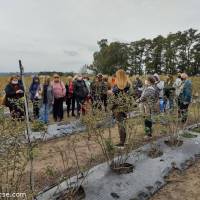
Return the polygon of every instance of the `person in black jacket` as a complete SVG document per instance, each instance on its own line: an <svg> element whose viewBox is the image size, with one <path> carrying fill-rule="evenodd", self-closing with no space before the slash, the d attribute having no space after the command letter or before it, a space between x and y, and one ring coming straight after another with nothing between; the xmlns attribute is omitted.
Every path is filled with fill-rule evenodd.
<svg viewBox="0 0 200 200"><path fill-rule="evenodd" d="M78 75L77 79L74 83L74 93L77 104L77 117L81 116L80 115L80 111L82 110L82 113L85 114L85 111L83 107L84 104L87 96L88 96L89 92L86 85L84 80L83 79L81 75Z"/></svg>
<svg viewBox="0 0 200 200"><path fill-rule="evenodd" d="M24 118L24 103L23 99L24 95L24 90L23 85L19 83L17 76L12 76L10 79L9 83L7 84L5 88L6 98L6 106L9 107L12 118L15 118L20 119Z"/></svg>

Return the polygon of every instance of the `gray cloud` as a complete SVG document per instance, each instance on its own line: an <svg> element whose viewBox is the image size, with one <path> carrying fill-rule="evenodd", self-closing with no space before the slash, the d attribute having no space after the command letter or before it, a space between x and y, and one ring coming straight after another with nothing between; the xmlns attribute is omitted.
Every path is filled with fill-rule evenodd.
<svg viewBox="0 0 200 200"><path fill-rule="evenodd" d="M52 67L56 66L56 70L64 71L79 70L82 65L92 62L92 53L98 49L97 40L103 38L107 38L110 42L115 40L129 42L145 37L150 38L162 34L166 35L170 32L187 29L191 27L195 28L199 28L200 24L199 20L200 16L199 10L200 4L200 0L105 0L14 0L0 0L0 53L1 57L0 62L0 71L16 71L18 59L22 59L27 71L54 70Z"/></svg>

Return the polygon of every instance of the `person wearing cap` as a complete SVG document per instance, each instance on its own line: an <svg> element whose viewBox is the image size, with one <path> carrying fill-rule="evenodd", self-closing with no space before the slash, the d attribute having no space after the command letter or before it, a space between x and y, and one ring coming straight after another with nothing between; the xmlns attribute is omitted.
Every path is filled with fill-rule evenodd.
<svg viewBox="0 0 200 200"><path fill-rule="evenodd" d="M145 86L146 86L142 93L141 97L135 102L139 103L143 102L145 109L144 121L145 131L146 135L145 138L151 138L152 136L152 132L153 132L152 128L153 124L152 121L152 117L156 114L158 110L157 107L157 103L159 99L159 95L157 93L155 86L155 80L154 76L148 76L146 80L145 81Z"/></svg>
<svg viewBox="0 0 200 200"><path fill-rule="evenodd" d="M92 84L91 83L92 98L93 106L96 108L102 109L102 106L104 106L105 111L107 108L107 97L108 85L107 80L106 82L102 74L100 72L98 75L97 73L96 80L95 78Z"/></svg>
<svg viewBox="0 0 200 200"><path fill-rule="evenodd" d="M84 107L85 102L87 97L89 93L89 92L86 85L85 80L84 82L83 78L81 74L78 74L77 79L78 80L74 81L74 93L77 105L77 117L81 117L80 116L82 110L82 114L84 115L86 111Z"/></svg>
<svg viewBox="0 0 200 200"><path fill-rule="evenodd" d="M185 123L187 121L188 113L188 108L192 100L192 84L191 80L188 80L188 75L186 73L182 73L181 75L181 79L183 83L182 91L180 93L178 100L179 113L179 117L182 123Z"/></svg>
<svg viewBox="0 0 200 200"><path fill-rule="evenodd" d="M59 121L58 122L62 121L62 120L64 116L63 105L64 99L66 95L66 89L64 84L61 80L59 75L58 74L54 74L53 78L55 79L52 82L52 87L54 99L53 110L53 114L54 120L55 122Z"/></svg>

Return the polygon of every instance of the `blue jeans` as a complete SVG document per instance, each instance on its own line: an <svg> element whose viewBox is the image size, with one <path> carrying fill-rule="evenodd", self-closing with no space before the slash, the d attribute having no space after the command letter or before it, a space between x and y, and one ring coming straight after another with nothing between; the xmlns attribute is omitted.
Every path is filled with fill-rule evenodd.
<svg viewBox="0 0 200 200"><path fill-rule="evenodd" d="M40 107L40 111L39 120L45 123L49 123L48 122L49 115L52 109L52 107L50 105L46 104L42 104L41 109Z"/></svg>

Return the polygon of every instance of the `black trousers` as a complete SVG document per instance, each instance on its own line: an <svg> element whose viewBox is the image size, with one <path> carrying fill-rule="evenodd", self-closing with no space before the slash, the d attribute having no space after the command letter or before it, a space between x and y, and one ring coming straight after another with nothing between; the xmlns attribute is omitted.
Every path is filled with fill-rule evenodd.
<svg viewBox="0 0 200 200"><path fill-rule="evenodd" d="M187 104L179 103L179 111L178 109L179 118L183 124L184 123L187 121L188 115L188 110L189 104Z"/></svg>
<svg viewBox="0 0 200 200"><path fill-rule="evenodd" d="M65 99L61 98L57 98L57 100L55 97L53 107L53 116L55 121L59 120L57 119L62 120L63 118L63 113L64 115L63 108L63 100Z"/></svg>
<svg viewBox="0 0 200 200"><path fill-rule="evenodd" d="M153 135L152 134L152 122L151 118L145 118L144 122L145 128L145 133L149 136Z"/></svg>
<svg viewBox="0 0 200 200"><path fill-rule="evenodd" d="M82 106L83 106L84 102L85 102L85 98L80 97L76 97L77 109L77 115L79 116L82 109L83 114L85 114L85 112Z"/></svg>
<svg viewBox="0 0 200 200"><path fill-rule="evenodd" d="M66 101L67 108L67 112L69 115L71 107L72 107L72 114L74 114L75 106L75 97L73 96L69 97L68 97Z"/></svg>

